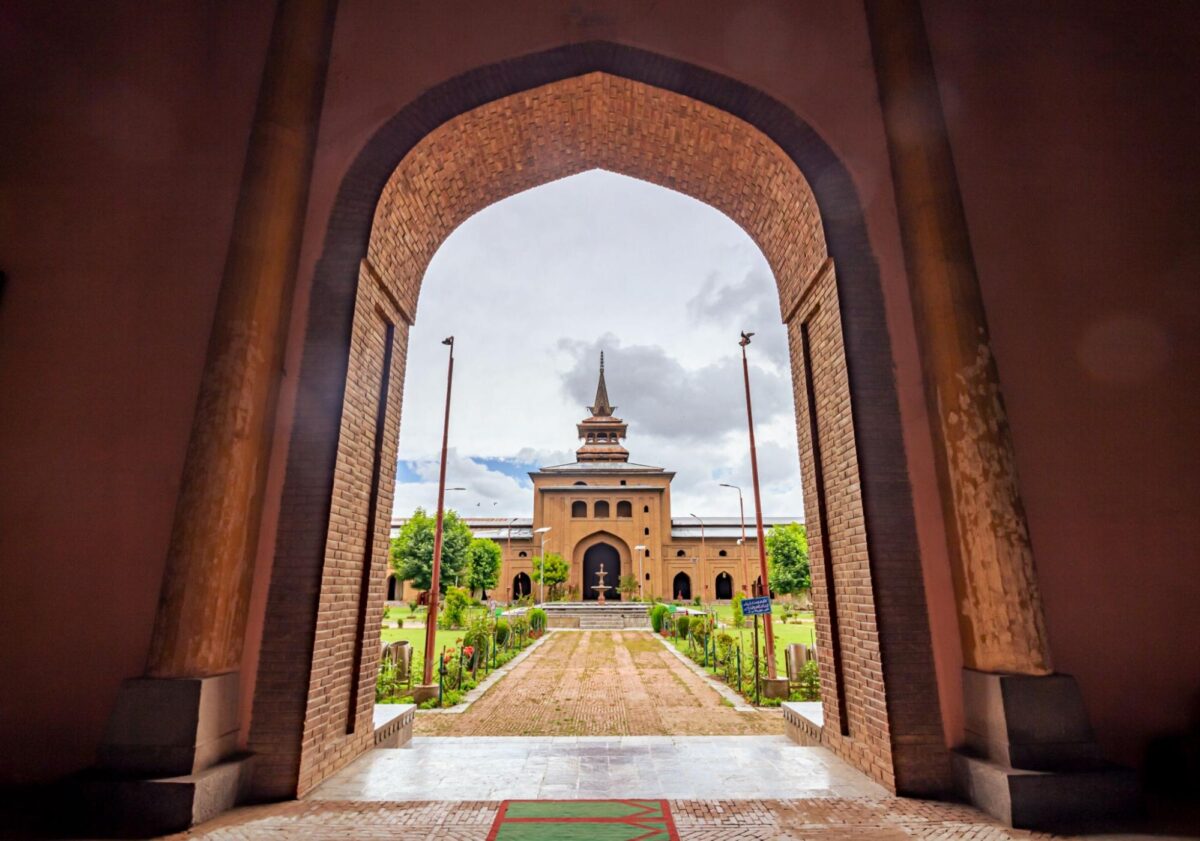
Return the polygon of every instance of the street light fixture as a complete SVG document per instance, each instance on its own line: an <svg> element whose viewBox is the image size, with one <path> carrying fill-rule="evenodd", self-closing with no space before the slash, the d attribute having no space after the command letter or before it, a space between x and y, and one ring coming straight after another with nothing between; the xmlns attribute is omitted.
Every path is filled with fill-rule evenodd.
<svg viewBox="0 0 1200 841"><path fill-rule="evenodd" d="M638 580L639 586L639 600L644 601L644 590L643 586L644 576L644 570L643 561L645 552L647 548L645 545L638 545L634 547L634 551L638 553L639 563L639 576Z"/></svg>
<svg viewBox="0 0 1200 841"><path fill-rule="evenodd" d="M731 488L738 492L741 529L741 538L737 543L742 547L741 552L743 564L743 583L742 588L744 594L749 594L749 570L746 549L746 532L742 489L738 486L726 483L719 483L721 487Z"/></svg>
<svg viewBox="0 0 1200 841"><path fill-rule="evenodd" d="M544 580L544 563L546 539L545 534L551 531L553 527L543 527L534 531L533 533L543 535L541 541L540 564L539 587L539 602L544 604L544 591L545 587Z"/></svg>

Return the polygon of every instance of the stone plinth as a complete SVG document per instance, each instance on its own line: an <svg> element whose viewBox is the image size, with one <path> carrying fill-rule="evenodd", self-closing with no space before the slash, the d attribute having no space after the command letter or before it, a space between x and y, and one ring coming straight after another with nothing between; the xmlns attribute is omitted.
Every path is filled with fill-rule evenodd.
<svg viewBox="0 0 1200 841"><path fill-rule="evenodd" d="M762 678L762 691L763 697L768 698L786 700L790 693L790 688L788 678Z"/></svg>
<svg viewBox="0 0 1200 841"><path fill-rule="evenodd" d="M415 685L413 688L413 696L414 702L418 705L428 700L437 698L439 693L439 687L437 683L425 685Z"/></svg>
<svg viewBox="0 0 1200 841"><path fill-rule="evenodd" d="M1138 783L1133 771L1103 761L1093 738L1078 686L1072 676L1060 674L1041 676L992 674L965 668L963 675L967 744L953 755L955 782L964 798L1010 826L1025 828L1070 828L1132 812L1138 806Z"/></svg>

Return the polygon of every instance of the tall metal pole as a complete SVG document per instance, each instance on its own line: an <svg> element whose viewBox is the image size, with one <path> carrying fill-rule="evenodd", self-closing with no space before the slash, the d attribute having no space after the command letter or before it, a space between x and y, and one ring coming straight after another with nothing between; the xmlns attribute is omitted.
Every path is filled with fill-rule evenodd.
<svg viewBox="0 0 1200 841"><path fill-rule="evenodd" d="M449 357L441 460L439 472L439 483L429 605L426 618L426 626L423 683L429 686L432 682L432 672L435 649L435 641L440 585L441 561L443 542L444 508L451 395L454 360L454 337L444 339L442 343L449 346Z"/></svg>
<svg viewBox="0 0 1200 841"><path fill-rule="evenodd" d="M756 534L760 571L764 594L770 595L769 581L762 516L762 507L758 471L749 375L746 348L749 344L753 333L742 332L739 343L742 349L744 378L750 447L752 482L756 506ZM771 680L777 679L772 618L771 614L764 614L765 643L769 654L767 658L768 676Z"/></svg>

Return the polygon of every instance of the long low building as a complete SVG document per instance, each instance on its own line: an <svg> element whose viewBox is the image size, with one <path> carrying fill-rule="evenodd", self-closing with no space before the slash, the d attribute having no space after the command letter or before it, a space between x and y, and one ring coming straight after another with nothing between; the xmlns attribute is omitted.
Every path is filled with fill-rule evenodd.
<svg viewBox="0 0 1200 841"><path fill-rule="evenodd" d="M603 586L606 600L621 598L616 586L623 575L635 575L643 598L727 600L736 592L751 593L761 588L754 517L745 522L745 543L741 517L672 517L670 494L674 473L659 467L631 463L621 441L627 434L627 423L614 416L615 408L609 404L601 358L600 377L591 416L577 425L581 445L575 462L545 467L529 474L533 484L533 516L513 518L464 518L475 536L492 539L502 547L502 572L493 597L507 601L538 591L533 574L542 552L561 554L571 569L565 586L566 598L588 601L597 599ZM409 600L417 595L389 571L388 600ZM795 517L764 517L764 527L800 521ZM398 518L391 523L394 536L406 520Z"/></svg>

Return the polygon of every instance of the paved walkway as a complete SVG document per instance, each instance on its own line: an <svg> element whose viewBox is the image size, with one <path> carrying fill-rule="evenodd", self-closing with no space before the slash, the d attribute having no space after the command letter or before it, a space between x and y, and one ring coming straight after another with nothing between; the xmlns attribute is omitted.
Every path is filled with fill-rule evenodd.
<svg viewBox="0 0 1200 841"><path fill-rule="evenodd" d="M730 707L710 685L687 668L646 631L593 631L589 632L553 632L545 643L462 715L418 714L414 732L419 736L517 736L758 735L783 733L782 715L777 711L740 712Z"/></svg>

